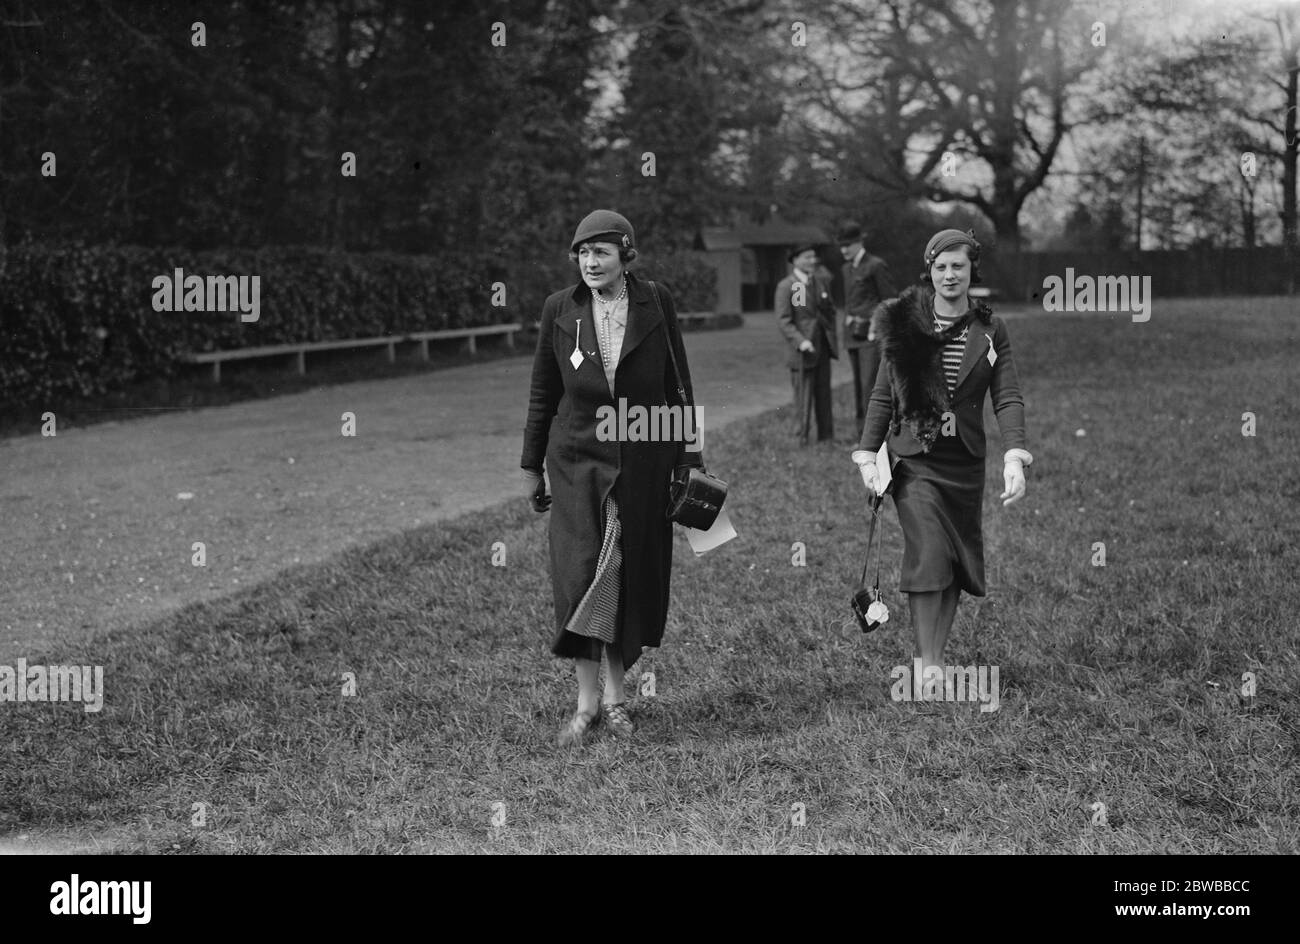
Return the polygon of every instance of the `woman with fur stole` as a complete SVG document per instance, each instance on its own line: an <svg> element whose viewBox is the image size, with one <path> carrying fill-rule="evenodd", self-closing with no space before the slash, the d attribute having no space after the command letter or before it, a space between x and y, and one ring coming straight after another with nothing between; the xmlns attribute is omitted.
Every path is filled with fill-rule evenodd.
<svg viewBox="0 0 1300 944"><path fill-rule="evenodd" d="M943 665L943 652L955 617L960 591L985 596L982 518L986 450L983 418L986 395L991 395L1003 446L1003 506L1021 499L1026 489L1024 470L1033 460L1025 445L1024 405L1006 326L983 302L969 299L969 286L979 282L980 245L972 234L950 229L937 233L926 246L924 281L876 308L876 335L882 339L882 365L873 389L858 450L852 454L867 488L876 495L875 453L888 441L893 480L891 490L905 539L899 590L907 593L915 640L915 654L924 669Z"/></svg>

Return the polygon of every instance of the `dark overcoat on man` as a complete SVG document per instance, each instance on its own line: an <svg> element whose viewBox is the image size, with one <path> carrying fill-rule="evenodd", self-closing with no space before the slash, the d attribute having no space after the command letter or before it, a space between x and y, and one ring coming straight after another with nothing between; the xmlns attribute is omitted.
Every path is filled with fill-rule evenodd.
<svg viewBox="0 0 1300 944"><path fill-rule="evenodd" d="M856 414L860 420L865 417L867 402L875 383L880 361L879 339L871 341L867 340L872 313L881 302L896 296L897 291L885 261L864 251L858 259L847 261L842 270L844 280L847 323L845 327L845 348L849 351L853 375Z"/></svg>
<svg viewBox="0 0 1300 944"><path fill-rule="evenodd" d="M604 533L603 504L611 489L619 508L622 540L621 648L624 668L633 666L644 647L660 645L668 609L673 527L666 515L670 479L675 465L702 465L701 454L687 450L683 442L626 441L598 439L598 409L626 400L628 408L680 405L667 340L670 334L689 401L695 401L671 293L658 284L662 315L648 283L628 272L628 319L611 397L597 342L590 290L581 283L551 295L544 304L534 364L521 468L545 469L552 497L549 539L556 626L551 649L558 655L572 655L564 650L565 628L594 577ZM570 361L576 346L581 356L577 367Z"/></svg>

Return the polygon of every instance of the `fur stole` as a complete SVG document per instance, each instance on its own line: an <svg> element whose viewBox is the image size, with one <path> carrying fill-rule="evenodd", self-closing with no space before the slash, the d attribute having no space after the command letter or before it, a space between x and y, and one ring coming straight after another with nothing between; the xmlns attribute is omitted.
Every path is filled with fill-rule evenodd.
<svg viewBox="0 0 1300 944"><path fill-rule="evenodd" d="M980 300L943 334L936 334L934 327L934 292L922 286L912 286L903 291L900 296L882 303L876 313L882 356L890 362L893 375L894 408L890 431L896 436L904 424L928 453L942 428L943 416L951 407L942 361L943 345L975 322L987 325L991 322L992 310Z"/></svg>

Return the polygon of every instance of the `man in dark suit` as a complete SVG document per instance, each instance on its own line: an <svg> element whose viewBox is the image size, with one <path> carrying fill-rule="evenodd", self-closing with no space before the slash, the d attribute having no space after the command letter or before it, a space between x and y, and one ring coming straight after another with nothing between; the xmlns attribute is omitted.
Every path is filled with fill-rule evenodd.
<svg viewBox="0 0 1300 944"><path fill-rule="evenodd" d="M816 419L818 441L829 440L833 435L831 396L831 359L838 357L835 308L831 298L829 281L815 275L818 259L814 245L799 245L787 255L793 267L791 274L778 284L775 295L775 307L780 329L792 348L788 360L797 413L797 428L802 431L807 409L806 398L811 397Z"/></svg>
<svg viewBox="0 0 1300 944"><path fill-rule="evenodd" d="M862 229L855 223L849 223L839 232L838 241L845 263L843 270L846 314L845 323L845 343L853 373L855 411L859 432L865 418L867 402L874 386L880 361L879 345L871 323L871 313L880 302L896 296L897 291L884 260L865 252Z"/></svg>

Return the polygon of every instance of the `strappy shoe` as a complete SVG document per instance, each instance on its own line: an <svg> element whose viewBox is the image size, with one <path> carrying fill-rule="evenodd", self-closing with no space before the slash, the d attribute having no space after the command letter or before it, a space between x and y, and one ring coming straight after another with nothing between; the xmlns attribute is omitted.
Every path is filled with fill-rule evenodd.
<svg viewBox="0 0 1300 944"><path fill-rule="evenodd" d="M567 724L560 731L557 738L558 745L562 747L577 746L583 744L601 719L602 709L598 706L594 714L588 715L581 712L576 712Z"/></svg>
<svg viewBox="0 0 1300 944"><path fill-rule="evenodd" d="M631 736L635 731L635 727L625 701L613 704L606 704L602 706L605 718L605 723L616 736L623 737Z"/></svg>

